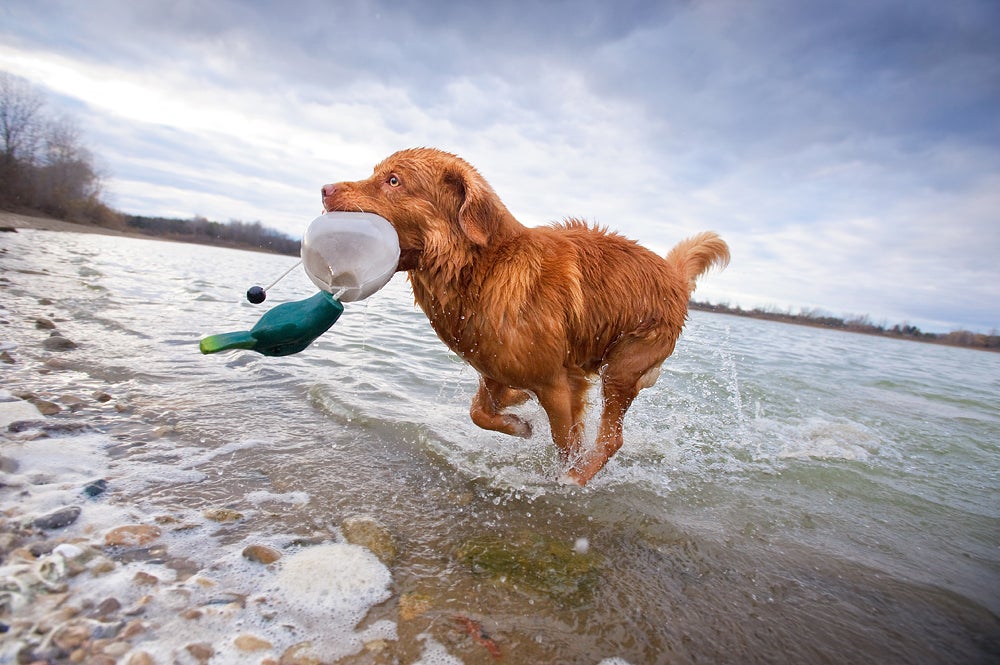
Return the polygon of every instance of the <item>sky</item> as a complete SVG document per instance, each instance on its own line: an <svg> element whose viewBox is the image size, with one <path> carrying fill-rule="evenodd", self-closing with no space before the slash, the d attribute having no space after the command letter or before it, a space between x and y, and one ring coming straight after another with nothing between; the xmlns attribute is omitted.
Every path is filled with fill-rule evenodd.
<svg viewBox="0 0 1000 665"><path fill-rule="evenodd" d="M615 230L662 254L682 238L709 229L722 234L732 249L730 267L702 278L694 299L737 306L869 316L877 324L909 323L931 332L1000 329L1000 4L994 0L789 0L452 2L395 0L238 2L99 0L5 0L0 6L0 70L26 78L46 95L49 110L74 118L103 172L106 203L125 213L259 222L298 238L321 209L319 189L324 183L366 178L379 160L404 147L433 146L458 154L477 167L519 220L531 227L575 216Z"/></svg>

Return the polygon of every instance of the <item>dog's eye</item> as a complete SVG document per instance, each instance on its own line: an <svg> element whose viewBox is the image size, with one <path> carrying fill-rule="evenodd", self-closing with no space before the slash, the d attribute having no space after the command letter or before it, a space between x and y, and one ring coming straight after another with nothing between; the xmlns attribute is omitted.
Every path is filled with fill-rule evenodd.
<svg viewBox="0 0 1000 665"><path fill-rule="evenodd" d="M392 187L396 187L400 186L401 182L399 178L394 173L388 177L387 183Z"/></svg>

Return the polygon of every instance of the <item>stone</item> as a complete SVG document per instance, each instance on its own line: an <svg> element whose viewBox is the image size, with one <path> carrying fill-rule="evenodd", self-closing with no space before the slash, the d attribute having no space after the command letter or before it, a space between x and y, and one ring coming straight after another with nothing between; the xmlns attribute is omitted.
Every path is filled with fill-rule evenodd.
<svg viewBox="0 0 1000 665"><path fill-rule="evenodd" d="M101 391L97 391L92 394L92 396L95 400L100 403L107 403L113 399L111 395L105 392Z"/></svg>
<svg viewBox="0 0 1000 665"><path fill-rule="evenodd" d="M311 642L305 641L291 646L283 653L279 661L280 665L323 665L323 662L316 652Z"/></svg>
<svg viewBox="0 0 1000 665"><path fill-rule="evenodd" d="M133 578L133 583L138 585L147 586L154 586L158 584L160 580L156 576L142 571L138 571Z"/></svg>
<svg viewBox="0 0 1000 665"><path fill-rule="evenodd" d="M113 597L109 597L100 602L95 608L94 611L95 615L99 617L109 617L119 610L120 610L122 606L120 601Z"/></svg>
<svg viewBox="0 0 1000 665"><path fill-rule="evenodd" d="M581 606L591 598L600 576L601 558L591 552L584 554L577 552L570 544L532 532L525 532L504 538L493 536L479 536L466 542L457 550L457 556L477 575L490 577L511 588L527 588L570 606Z"/></svg>
<svg viewBox="0 0 1000 665"><path fill-rule="evenodd" d="M151 525L124 525L111 529L105 536L105 545L111 547L115 546L124 547L139 547L147 545L159 538L161 535L161 531L158 527Z"/></svg>
<svg viewBox="0 0 1000 665"><path fill-rule="evenodd" d="M268 641L251 634L243 634L238 636L234 640L234 644L239 651L248 652L270 649L274 646Z"/></svg>
<svg viewBox="0 0 1000 665"><path fill-rule="evenodd" d="M87 484L83 489L83 493L90 497L95 497L106 491L107 487L107 481L103 479L97 479Z"/></svg>
<svg viewBox="0 0 1000 665"><path fill-rule="evenodd" d="M56 327L54 323L49 319L43 318L39 317L41 318L36 319L35 324L36 329L45 330L54 330Z"/></svg>
<svg viewBox="0 0 1000 665"><path fill-rule="evenodd" d="M17 362L12 355L8 351L4 350L4 351L0 352L0 361L1 361L7 364L14 364Z"/></svg>
<svg viewBox="0 0 1000 665"><path fill-rule="evenodd" d="M36 397L28 400L37 408L42 415L55 415L62 411L62 408L57 404L53 402Z"/></svg>
<svg viewBox="0 0 1000 665"><path fill-rule="evenodd" d="M345 519L341 525L341 529L345 539L348 543L364 547L372 551L381 562L387 566L391 566L395 561L398 555L398 550L393 536L385 526L373 518L364 516L355 516Z"/></svg>
<svg viewBox="0 0 1000 665"><path fill-rule="evenodd" d="M53 335L45 339L42 345L45 350L62 352L76 349L79 346L74 342L56 333L53 334Z"/></svg>
<svg viewBox="0 0 1000 665"><path fill-rule="evenodd" d="M40 529L49 530L63 528L72 524L77 520L81 512L80 506L69 506L57 510L41 517L36 518L33 522L33 526Z"/></svg>
<svg viewBox="0 0 1000 665"><path fill-rule="evenodd" d="M71 411L75 412L81 410L86 406L86 402L79 396L68 394L59 397L58 401Z"/></svg>
<svg viewBox="0 0 1000 665"><path fill-rule="evenodd" d="M156 662L150 654L144 651L133 652L126 665L156 665Z"/></svg>
<svg viewBox="0 0 1000 665"><path fill-rule="evenodd" d="M401 596L399 600L399 609L400 619L404 621L409 621L422 615L428 611L432 605L432 601L431 597L423 594L415 593L406 593Z"/></svg>
<svg viewBox="0 0 1000 665"><path fill-rule="evenodd" d="M205 518L215 522L226 523L239 521L243 519L243 514L231 509L223 508L218 508L214 509L204 510L203 515Z"/></svg>
<svg viewBox="0 0 1000 665"><path fill-rule="evenodd" d="M71 623L63 626L56 630L52 638L52 642L58 647L67 652L79 647L91 637L91 630L85 623Z"/></svg>
<svg viewBox="0 0 1000 665"><path fill-rule="evenodd" d="M185 649L201 664L207 663L215 653L214 649L210 644L204 643L194 643L186 646Z"/></svg>
<svg viewBox="0 0 1000 665"><path fill-rule="evenodd" d="M251 561L267 565L273 563L281 558L281 553L272 548L262 545L253 544L246 547L242 553L243 557Z"/></svg>

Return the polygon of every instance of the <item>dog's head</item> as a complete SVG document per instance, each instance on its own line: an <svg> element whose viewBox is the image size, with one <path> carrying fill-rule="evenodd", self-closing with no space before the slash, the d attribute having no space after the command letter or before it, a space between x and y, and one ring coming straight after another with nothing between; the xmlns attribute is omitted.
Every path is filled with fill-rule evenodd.
<svg viewBox="0 0 1000 665"><path fill-rule="evenodd" d="M388 220L399 236L401 252L399 270L415 270L437 260L456 260L459 255L469 256L518 224L483 177L468 163L454 155L439 150L420 148L397 152L376 166L372 176L365 180L332 184L322 187L322 200L325 211L358 211L374 213Z"/></svg>

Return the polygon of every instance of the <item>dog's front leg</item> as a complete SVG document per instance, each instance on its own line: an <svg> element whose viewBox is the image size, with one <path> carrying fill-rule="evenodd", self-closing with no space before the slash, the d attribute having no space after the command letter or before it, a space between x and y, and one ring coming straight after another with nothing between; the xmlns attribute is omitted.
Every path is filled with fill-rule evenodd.
<svg viewBox="0 0 1000 665"><path fill-rule="evenodd" d="M504 408L522 403L531 397L524 390L516 390L494 380L481 376L479 389L474 397L470 411L470 415L474 423L482 428L524 438L530 437L532 430L531 425L516 415L501 413Z"/></svg>

